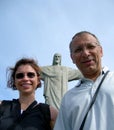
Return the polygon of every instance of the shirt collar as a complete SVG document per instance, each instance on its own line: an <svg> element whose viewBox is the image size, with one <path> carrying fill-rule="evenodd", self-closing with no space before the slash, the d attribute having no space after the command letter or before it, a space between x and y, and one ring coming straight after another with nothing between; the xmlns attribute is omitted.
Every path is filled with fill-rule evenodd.
<svg viewBox="0 0 114 130"><path fill-rule="evenodd" d="M93 81L89 79L82 77L84 78L79 79L78 83L77 83L76 87L78 87L83 83L89 80L92 82L93 82ZM109 70L107 66L106 66L102 67L102 68L100 76L104 74Z"/></svg>

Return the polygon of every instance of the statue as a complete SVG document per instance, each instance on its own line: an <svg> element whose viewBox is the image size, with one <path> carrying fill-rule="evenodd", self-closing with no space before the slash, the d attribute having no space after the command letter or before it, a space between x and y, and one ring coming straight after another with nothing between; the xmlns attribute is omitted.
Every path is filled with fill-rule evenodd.
<svg viewBox="0 0 114 130"><path fill-rule="evenodd" d="M74 80L78 79L82 77L82 74L78 70L70 68L71 67L61 66L61 55L59 53L55 53L53 59L53 65L49 66L45 66L41 67L42 70L41 75L41 79L44 83L44 91L45 103L53 106L59 110L60 106L61 100L63 96L66 92L68 89L68 82Z"/></svg>

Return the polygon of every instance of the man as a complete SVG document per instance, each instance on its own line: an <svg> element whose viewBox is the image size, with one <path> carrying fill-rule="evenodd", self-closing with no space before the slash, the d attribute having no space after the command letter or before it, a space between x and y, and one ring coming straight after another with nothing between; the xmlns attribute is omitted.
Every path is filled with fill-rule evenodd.
<svg viewBox="0 0 114 130"><path fill-rule="evenodd" d="M78 79L83 76L82 75L78 70L63 66L61 66L61 55L59 53L55 53L53 59L53 65L49 66L47 66L41 67L42 71L41 76L41 78L44 82L44 91L45 103L53 106L58 109L60 108L60 106L61 100L63 96L66 92L68 88L67 82L70 81L77 79Z"/></svg>
<svg viewBox="0 0 114 130"><path fill-rule="evenodd" d="M101 62L101 58L103 55L103 50L101 45L98 39L95 35L91 33L86 31L83 31L78 33L73 37L71 42L70 43L70 48L71 58L73 62L77 66L84 76L76 86L67 92L64 96L62 100L58 118L57 118L54 130L114 130L114 72L109 72L102 83L102 84L99 91L98 92L96 99L93 105L89 111L87 115L83 129L79 129L83 121L96 90L103 76L104 76L108 69L107 67L103 67Z"/></svg>

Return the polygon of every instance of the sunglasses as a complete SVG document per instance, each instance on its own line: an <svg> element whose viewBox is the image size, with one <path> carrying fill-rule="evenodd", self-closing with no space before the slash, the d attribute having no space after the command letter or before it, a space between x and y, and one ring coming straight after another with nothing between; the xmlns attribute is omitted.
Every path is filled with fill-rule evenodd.
<svg viewBox="0 0 114 130"><path fill-rule="evenodd" d="M36 74L33 72L27 72L29 73L24 74L26 73L17 73L15 77L17 78L15 79L23 79L25 76L26 74L28 78L34 78Z"/></svg>

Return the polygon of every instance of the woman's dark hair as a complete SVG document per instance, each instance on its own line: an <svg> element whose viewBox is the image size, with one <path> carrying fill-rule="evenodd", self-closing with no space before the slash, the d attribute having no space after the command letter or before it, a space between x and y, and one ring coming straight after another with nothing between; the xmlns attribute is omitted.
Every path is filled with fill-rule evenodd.
<svg viewBox="0 0 114 130"><path fill-rule="evenodd" d="M12 90L17 90L16 86L15 85L15 75L17 70L19 66L23 65L27 65L27 64L31 66L36 72L39 77L40 75L41 69L40 68L37 64L37 63L34 59L28 58L23 58L19 60L18 60L15 65L16 66L8 68L7 72L8 76L7 79L8 77L7 86L8 87L14 89ZM41 87L41 82L39 81L40 82L37 87L37 88L40 87Z"/></svg>

